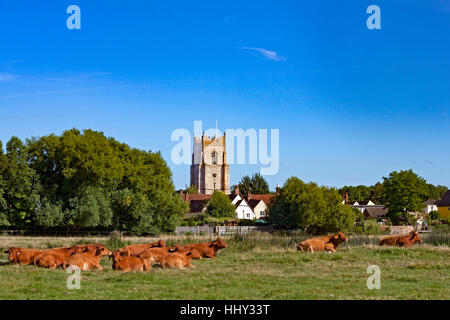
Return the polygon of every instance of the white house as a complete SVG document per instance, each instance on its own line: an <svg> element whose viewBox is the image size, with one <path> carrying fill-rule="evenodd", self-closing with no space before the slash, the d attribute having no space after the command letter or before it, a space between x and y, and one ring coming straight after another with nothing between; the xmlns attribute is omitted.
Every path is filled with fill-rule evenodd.
<svg viewBox="0 0 450 320"><path fill-rule="evenodd" d="M252 209L248 203L245 199L241 199L243 200L239 200L236 204L236 208L235 213L236 211L236 217L239 219L247 219L252 220L256 218L254 213Z"/></svg>
<svg viewBox="0 0 450 320"><path fill-rule="evenodd" d="M428 214L433 211L438 211L438 209L437 204L438 200L428 200L423 203L426 205L424 209L423 210L425 214Z"/></svg>

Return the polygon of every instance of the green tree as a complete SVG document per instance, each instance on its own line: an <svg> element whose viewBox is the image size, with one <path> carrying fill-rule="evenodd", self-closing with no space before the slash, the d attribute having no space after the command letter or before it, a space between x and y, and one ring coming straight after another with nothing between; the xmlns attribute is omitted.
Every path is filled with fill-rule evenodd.
<svg viewBox="0 0 450 320"><path fill-rule="evenodd" d="M370 187L364 186L365 185L361 185L357 186L344 186L343 188L339 189L339 193L343 196L347 192L349 196L349 200L354 201L364 201L371 200L371 196Z"/></svg>
<svg viewBox="0 0 450 320"><path fill-rule="evenodd" d="M322 190L326 204L327 204L326 209L324 213L324 217L323 222L319 228L326 232L336 232L349 229L353 227L355 221L357 216L355 210L359 212L359 210L346 205L342 205L342 198L337 190L333 188L322 188Z"/></svg>
<svg viewBox="0 0 450 320"><path fill-rule="evenodd" d="M207 204L206 209L206 214L213 217L235 217L235 207L231 202L228 196L223 193L219 191L215 191Z"/></svg>
<svg viewBox="0 0 450 320"><path fill-rule="evenodd" d="M98 227L103 228L113 225L117 228L129 230L161 230L172 229L176 220L186 212L186 206L175 194L171 171L159 152L144 151L132 148L111 138L105 137L103 133L88 129L82 131L72 129L64 132L61 136L51 135L27 140L28 148L28 160L32 169L37 172L42 188L41 194L52 203L60 203L65 216L64 223L71 228L89 228Z"/></svg>
<svg viewBox="0 0 450 320"><path fill-rule="evenodd" d="M436 186L432 184L428 184L428 190L429 188L428 194L428 198L431 199L439 200L444 196L448 189L448 187L447 186L439 185Z"/></svg>
<svg viewBox="0 0 450 320"><path fill-rule="evenodd" d="M198 190L196 186L193 185L189 186L189 187L185 189L185 193L190 194L198 194Z"/></svg>
<svg viewBox="0 0 450 320"><path fill-rule="evenodd" d="M386 205L389 209L388 217L392 220L393 223L403 223L407 222L408 212L415 212L420 211L425 207L424 202L428 195L429 190L426 181L421 177L420 177L411 170L406 170L402 171L394 171L390 173L389 177L384 177L384 185Z"/></svg>
<svg viewBox="0 0 450 320"><path fill-rule="evenodd" d="M108 227L112 224L113 210L112 212L109 195L100 188L92 187L88 187L81 191L78 196L70 200L70 210L66 212L67 223L69 227L82 228Z"/></svg>
<svg viewBox="0 0 450 320"><path fill-rule="evenodd" d="M355 220L355 212L349 207L342 204L342 198L338 191L332 188L320 187L314 182L306 183L296 177L291 177L283 185L271 211L270 219L273 224L283 226L289 228L300 228L309 232L315 232L338 231L351 226Z"/></svg>
<svg viewBox="0 0 450 320"><path fill-rule="evenodd" d="M53 204L46 199L36 208L35 221L35 225L39 227L48 228L55 227L59 227L63 225L64 215L61 204Z"/></svg>
<svg viewBox="0 0 450 320"><path fill-rule="evenodd" d="M4 200L7 202L9 222L19 228L30 228L34 219L35 210L40 198L39 193L41 189L38 176L34 170L30 167L27 160L28 156L28 152L27 148L18 137L12 137L8 142L6 148L6 154L3 160L3 175Z"/></svg>
<svg viewBox="0 0 450 320"><path fill-rule="evenodd" d="M376 184L370 187L370 200L377 204L385 204L385 197L384 199L385 193L384 184L380 182L377 182Z"/></svg>
<svg viewBox="0 0 450 320"><path fill-rule="evenodd" d="M3 151L3 146L1 140L0 143L0 226L8 226L10 225L7 212L7 203L5 199L4 198L5 188L5 184L3 178L3 176L6 164L6 158Z"/></svg>
<svg viewBox="0 0 450 320"><path fill-rule="evenodd" d="M238 185L239 186L239 190L242 194L246 194L249 192L253 194L268 194L269 192L269 188L268 184L264 178L258 173L252 175L252 177L248 176L248 175L243 177L240 181Z"/></svg>

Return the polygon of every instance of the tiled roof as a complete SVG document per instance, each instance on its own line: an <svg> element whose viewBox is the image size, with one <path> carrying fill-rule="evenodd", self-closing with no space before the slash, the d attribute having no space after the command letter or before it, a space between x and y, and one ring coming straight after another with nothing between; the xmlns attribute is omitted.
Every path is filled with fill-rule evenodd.
<svg viewBox="0 0 450 320"><path fill-rule="evenodd" d="M364 215L367 216L374 218L382 217L386 215L388 211L388 209L384 207L372 207L368 206L364 211Z"/></svg>
<svg viewBox="0 0 450 320"><path fill-rule="evenodd" d="M248 201L253 200L263 200L267 206L270 206L272 198L276 197L275 196L275 194L269 194L257 195L251 194L246 197L247 202Z"/></svg>
<svg viewBox="0 0 450 320"><path fill-rule="evenodd" d="M449 189L440 201L438 201L437 206L444 207L450 206L450 191Z"/></svg>

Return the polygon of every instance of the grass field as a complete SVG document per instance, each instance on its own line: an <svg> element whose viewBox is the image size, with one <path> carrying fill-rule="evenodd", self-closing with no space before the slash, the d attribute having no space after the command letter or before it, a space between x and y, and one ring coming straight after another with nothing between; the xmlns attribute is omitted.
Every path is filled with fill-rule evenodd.
<svg viewBox="0 0 450 320"><path fill-rule="evenodd" d="M70 290L66 288L67 272L61 269L49 270L28 266L5 264L6 255L1 254L0 277L0 299L450 299L450 250L447 234L444 238L446 245L434 245L427 243L410 248L376 247L377 237L354 237L335 254L323 253L304 253L296 251L295 246L301 237L260 235L225 238L229 247L221 251L216 259L194 260L195 269L169 270L154 266L149 273L119 273L111 269L111 260L107 258L102 259L103 271L82 272L81 290ZM34 238L0 237L0 247L18 246L43 248L85 242L107 243L112 250L118 244L108 243L106 239ZM381 270L381 290L369 290L366 285L368 275L366 271L369 265L378 265ZM198 240L204 241L210 238L163 237L169 243L185 243ZM155 238L124 239L126 243L154 241Z"/></svg>

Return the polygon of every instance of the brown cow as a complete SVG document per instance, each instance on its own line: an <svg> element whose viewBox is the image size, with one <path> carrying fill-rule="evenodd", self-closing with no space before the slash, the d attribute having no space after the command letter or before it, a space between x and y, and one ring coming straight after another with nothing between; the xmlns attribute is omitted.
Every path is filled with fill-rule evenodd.
<svg viewBox="0 0 450 320"><path fill-rule="evenodd" d="M379 244L380 246L384 245L411 247L414 243L419 242L417 243L422 243L421 239L416 231L412 231L407 235L397 236L393 236L385 237L380 239Z"/></svg>
<svg viewBox="0 0 450 320"><path fill-rule="evenodd" d="M191 259L196 259L200 258L200 256L199 252L195 249L189 249L191 250L175 252L167 254L163 259L160 265L164 268L175 268L184 269L187 267L194 268L196 267L191 264Z"/></svg>
<svg viewBox="0 0 450 320"><path fill-rule="evenodd" d="M166 247L166 245L164 241L160 239L157 242L144 244L136 244L127 246L119 249L120 254L123 256L137 256L143 251L150 248L159 247Z"/></svg>
<svg viewBox="0 0 450 320"><path fill-rule="evenodd" d="M46 250L41 254L34 258L33 262L35 266L46 267L44 268L54 269L58 267L70 256L81 251L76 245L72 247L62 248L58 248Z"/></svg>
<svg viewBox="0 0 450 320"><path fill-rule="evenodd" d="M80 270L85 271L93 269L103 270L102 266L99 263L101 258L105 256L111 255L111 251L106 248L100 247L94 253L87 251L81 253L77 253L73 255L68 257L63 263L63 268L65 269L70 266L76 265Z"/></svg>
<svg viewBox="0 0 450 320"><path fill-rule="evenodd" d="M79 250L79 252L87 252L91 253L95 255L98 249L108 250L105 245L101 244L85 244L81 245L77 245L77 247Z"/></svg>
<svg viewBox="0 0 450 320"><path fill-rule="evenodd" d="M161 248L157 247L153 247L155 248L150 248L143 251L137 256L139 257L147 260L151 263L161 263L164 257L169 253L172 248L170 247L163 247Z"/></svg>
<svg viewBox="0 0 450 320"><path fill-rule="evenodd" d="M336 252L336 250L340 243L347 241L345 234L339 231L337 234L330 236L318 237L304 240L297 245L297 249L301 251L311 252L320 251Z"/></svg>
<svg viewBox="0 0 450 320"><path fill-rule="evenodd" d="M151 264L148 260L138 257L133 257L121 256L121 252L117 250L112 253L113 264L112 266L114 270L127 272L132 271L151 271Z"/></svg>
<svg viewBox="0 0 450 320"><path fill-rule="evenodd" d="M215 258L219 249L225 248L228 246L227 245L220 237L213 241L200 243L190 244L184 246L184 249L196 249L200 255L201 257L210 258Z"/></svg>
<svg viewBox="0 0 450 320"><path fill-rule="evenodd" d="M44 252L44 250L29 249L25 248L20 248L12 247L8 250L4 252L8 254L9 254L8 259L10 261L13 263L18 263L22 265L27 265L33 263L34 259L38 256Z"/></svg>

